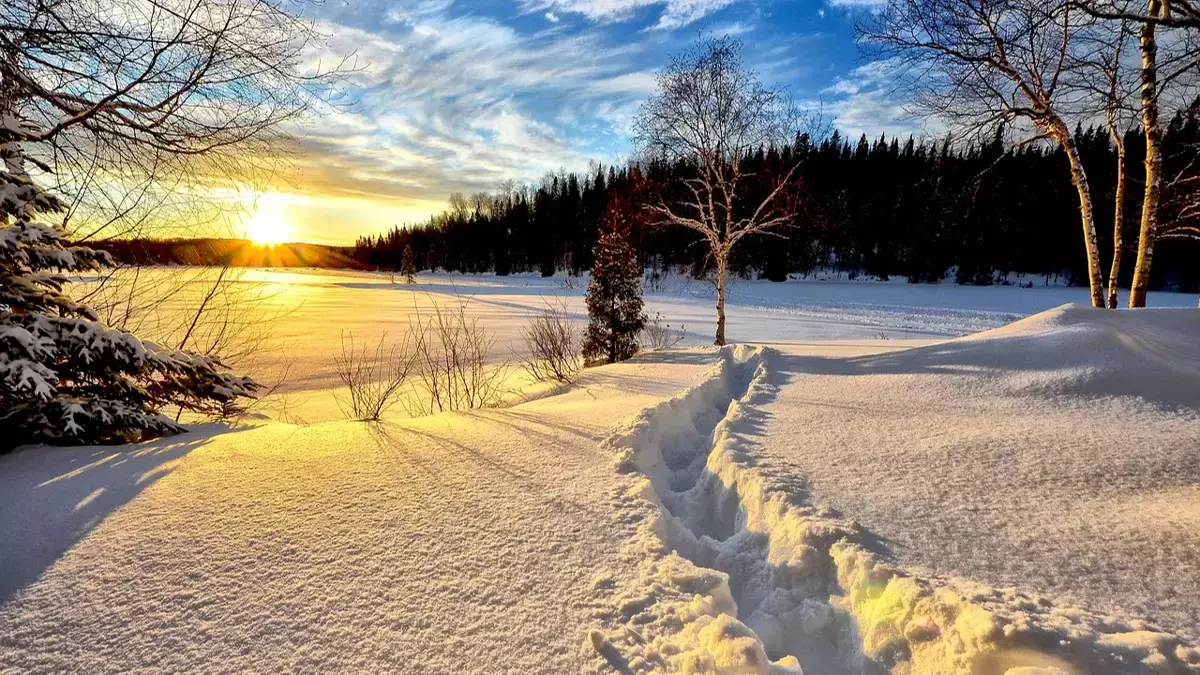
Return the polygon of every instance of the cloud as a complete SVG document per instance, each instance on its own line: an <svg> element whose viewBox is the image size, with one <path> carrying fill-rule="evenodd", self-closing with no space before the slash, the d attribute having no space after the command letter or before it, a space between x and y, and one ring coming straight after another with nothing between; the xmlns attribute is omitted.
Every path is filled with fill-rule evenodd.
<svg viewBox="0 0 1200 675"><path fill-rule="evenodd" d="M378 207L377 221L369 222L371 208L356 209L355 222L334 218L330 227L355 229L341 239L391 226L399 215L436 212L452 192L494 191L504 179L535 183L550 171L585 169L593 160L609 164L621 161L629 153L632 121L642 103L656 88L655 72L671 52L694 39L692 32L669 30L699 22L716 33L755 35L747 50L753 65L767 82L794 83L802 79L827 84L828 70L806 57L810 38L794 25L780 32L777 19L792 21L792 13L767 21L762 11L716 11L752 0L518 0L516 5L524 17L490 13L479 3L445 0L363 0L359 2L322 4L317 18L328 37L323 49L305 56L311 63L336 61L353 51L360 67L347 80L345 107L330 111L300 133L302 139L289 180L278 188L291 194L322 195L340 205L358 200ZM858 98L866 69L833 84L839 118L848 124L888 115L879 101Z"/></svg>
<svg viewBox="0 0 1200 675"><path fill-rule="evenodd" d="M821 92L833 99L825 108L833 116L835 126L851 137L866 133L872 135L886 133L890 136L937 136L945 130L939 121L917 116L909 110L910 104L894 86L900 66L894 61L885 59L866 63L856 68L847 75L836 79L834 83Z"/></svg>
<svg viewBox="0 0 1200 675"><path fill-rule="evenodd" d="M631 20L648 8L661 8L661 13L657 22L653 27L657 29L669 30L686 26L742 0L520 0L520 5L524 11L556 10L565 13L579 14L594 22L615 22Z"/></svg>
<svg viewBox="0 0 1200 675"><path fill-rule="evenodd" d="M559 169L582 170L592 161L612 162L626 149L629 120L655 84L653 73L640 65L646 46L628 41L613 44L602 32L550 30L524 35L492 18L470 15L453 17L440 13L410 10L386 14L394 20L380 22L372 15L341 16L323 25L328 35L325 57L354 50L363 66L347 83L353 99L346 109L325 116L302 133L305 139L295 166L292 189L396 205L418 200L443 202L453 192L492 191L505 179L531 182Z"/></svg>
<svg viewBox="0 0 1200 675"><path fill-rule="evenodd" d="M884 7L889 0L827 0L828 4L832 7L855 9L876 9Z"/></svg>

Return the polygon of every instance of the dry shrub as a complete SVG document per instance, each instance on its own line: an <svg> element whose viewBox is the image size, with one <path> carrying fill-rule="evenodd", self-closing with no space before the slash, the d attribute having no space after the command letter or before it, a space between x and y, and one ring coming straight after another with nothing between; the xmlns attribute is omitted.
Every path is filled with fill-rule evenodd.
<svg viewBox="0 0 1200 675"><path fill-rule="evenodd" d="M661 314L657 311L654 316L647 321L641 332L641 347L650 350L657 350L673 348L683 340L685 335L685 326L681 325L678 329L674 329L670 324L665 322Z"/></svg>
<svg viewBox="0 0 1200 675"><path fill-rule="evenodd" d="M570 320L565 300L556 304L549 304L522 329L527 355L521 366L536 380L541 381L554 380L565 383L571 382L581 369L582 334L580 329Z"/></svg>
<svg viewBox="0 0 1200 675"><path fill-rule="evenodd" d="M434 414L440 412L495 407L501 403L505 392L503 386L508 370L508 363L489 365L489 357L495 345L495 339L478 320L467 313L468 302L463 301L456 308L445 309L435 303L432 315L416 315L416 329L421 336L417 343L416 359L418 376L424 386L407 404L411 416Z"/></svg>
<svg viewBox="0 0 1200 675"><path fill-rule="evenodd" d="M352 335L342 334L341 353L336 359L336 368L340 381L348 388L348 396L336 396L337 404L344 414L359 421L376 421L389 408L396 403L420 353L420 336L409 330L401 340L388 346L386 333L381 337L373 349L364 344L356 344Z"/></svg>

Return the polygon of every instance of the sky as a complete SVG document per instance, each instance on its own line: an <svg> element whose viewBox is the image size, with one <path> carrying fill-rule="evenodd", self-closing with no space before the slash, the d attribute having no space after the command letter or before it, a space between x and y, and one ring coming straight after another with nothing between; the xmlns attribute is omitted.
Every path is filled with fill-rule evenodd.
<svg viewBox="0 0 1200 675"><path fill-rule="evenodd" d="M494 192L504 180L535 183L549 172L625 162L631 150L630 124L641 103L654 92L656 72L703 33L735 36L744 42L744 58L766 84L787 85L798 102L821 109L844 134L921 134L922 122L907 115L888 85L886 64L865 62L854 44L853 27L879 0L354 0L318 5L311 16L329 37L317 58L327 65L350 53L356 69L342 85L338 108L322 112L298 131L300 148L281 181L255 202L258 210L241 225L250 233L271 231L271 238L348 245L360 236L423 220L443 209L451 193Z"/></svg>

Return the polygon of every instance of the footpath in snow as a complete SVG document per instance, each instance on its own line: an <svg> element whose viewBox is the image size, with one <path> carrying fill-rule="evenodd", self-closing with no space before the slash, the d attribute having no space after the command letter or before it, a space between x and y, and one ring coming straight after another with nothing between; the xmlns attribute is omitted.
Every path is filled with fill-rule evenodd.
<svg viewBox="0 0 1200 675"><path fill-rule="evenodd" d="M640 583L614 597L608 625L591 640L621 671L979 674L1200 673L1200 651L1194 645L1200 591L1197 587L1200 420L1200 316L1193 310L1108 313L1066 306L998 330L940 344L873 355L779 353L771 349L732 348L711 380L645 413L611 441L619 470L630 475L624 508L643 524L625 547L643 552Z"/></svg>

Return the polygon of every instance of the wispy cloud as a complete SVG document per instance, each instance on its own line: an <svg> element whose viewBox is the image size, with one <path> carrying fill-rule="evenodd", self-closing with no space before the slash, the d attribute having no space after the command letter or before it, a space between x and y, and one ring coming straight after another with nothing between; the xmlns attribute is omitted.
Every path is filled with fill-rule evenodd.
<svg viewBox="0 0 1200 675"><path fill-rule="evenodd" d="M309 200L302 214L308 222L333 212L318 207L317 194L343 206L357 201L370 206L342 209L329 226L338 230L325 238L343 241L390 226L397 218L436 212L452 192L492 191L505 179L533 182L558 169L581 170L594 161L611 163L627 157L632 118L656 86L655 73L673 53L694 41L695 31L674 29L699 26L713 33L744 36L749 63L770 83L802 84L797 95L810 98L847 70L845 53L830 53L829 31L845 30L848 49L853 50L845 23L832 12L816 33L809 28L819 20L813 11L803 17L785 0L521 0L486 3L461 0L363 0L320 5L317 18L329 36L324 50L310 58L332 60L352 51L361 67L345 84L350 103L305 129L292 174L278 189ZM878 105L871 110L855 74L834 82L828 94L837 98L836 111L847 124L888 116Z"/></svg>
<svg viewBox="0 0 1200 675"><path fill-rule="evenodd" d="M669 30L686 26L722 9L743 0L520 0L520 6L526 11L556 10L560 12L579 14L592 21L601 22L625 21L633 19L640 12L653 8L661 12L653 28Z"/></svg>
<svg viewBox="0 0 1200 675"><path fill-rule="evenodd" d="M828 4L833 7L856 9L877 9L885 6L888 0L827 0Z"/></svg>
<svg viewBox="0 0 1200 675"><path fill-rule="evenodd" d="M822 93L832 98L827 110L833 115L836 126L849 135L886 133L891 136L913 135L918 136L932 136L943 132L943 127L939 122L914 115L910 109L910 102L894 86L898 71L898 64L890 60L879 60L863 64L844 76L836 78L833 84L824 89Z"/></svg>
<svg viewBox="0 0 1200 675"><path fill-rule="evenodd" d="M368 29L375 17L354 15L326 22L326 57L354 51L363 67L347 82L354 99L346 109L323 117L307 130L293 180L306 189L340 197L353 197L389 203L447 197L451 192L493 191L503 180L534 181L551 171L584 169L591 161L614 161L624 149L624 132L637 105L654 88L654 74L638 62L645 44L612 44L601 32L548 30L525 34L488 16L448 16L432 3L388 12L385 20Z"/></svg>

